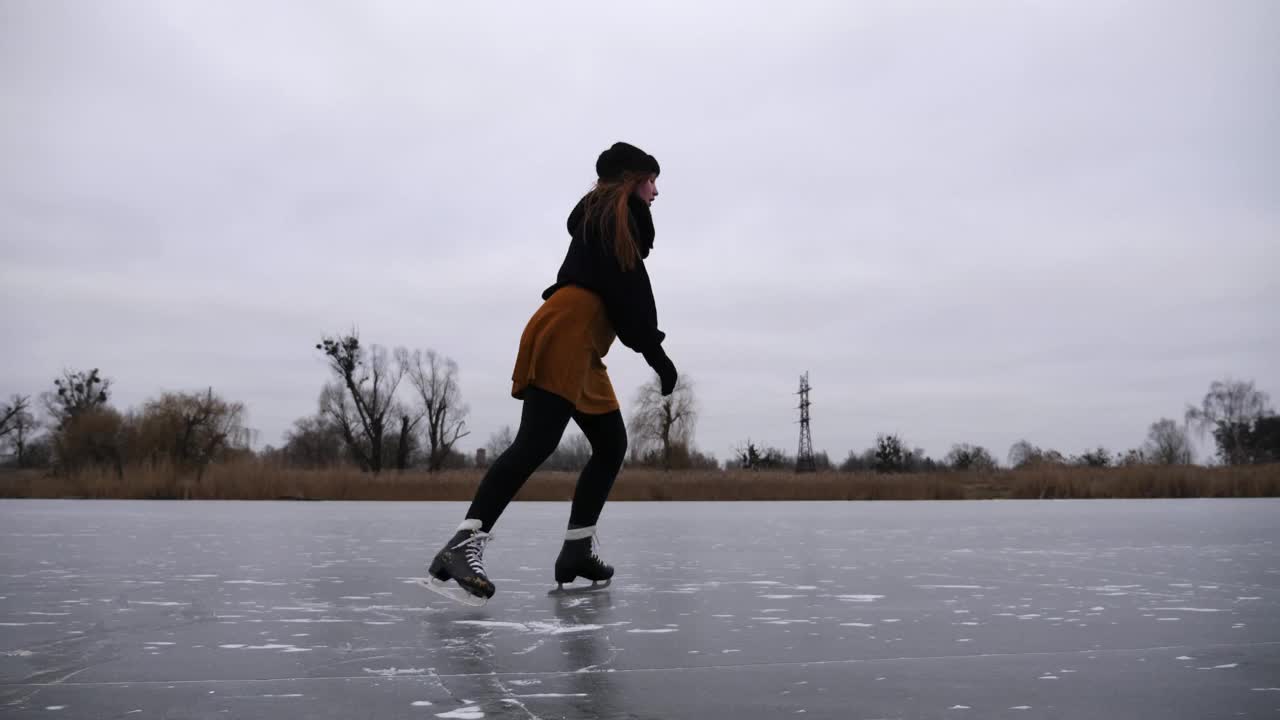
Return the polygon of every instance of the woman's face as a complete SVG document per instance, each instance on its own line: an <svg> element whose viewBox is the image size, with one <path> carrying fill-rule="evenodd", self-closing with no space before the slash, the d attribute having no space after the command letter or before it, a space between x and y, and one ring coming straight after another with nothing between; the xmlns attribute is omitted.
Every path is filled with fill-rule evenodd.
<svg viewBox="0 0 1280 720"><path fill-rule="evenodd" d="M656 185L657 175L650 175L637 186L634 193L639 199L643 200L646 204L651 205L659 193Z"/></svg>

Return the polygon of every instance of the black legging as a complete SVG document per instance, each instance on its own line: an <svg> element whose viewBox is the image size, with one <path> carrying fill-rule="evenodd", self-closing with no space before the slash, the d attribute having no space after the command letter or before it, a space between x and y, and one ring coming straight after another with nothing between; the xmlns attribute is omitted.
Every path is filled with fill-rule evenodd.
<svg viewBox="0 0 1280 720"><path fill-rule="evenodd" d="M570 512L569 528L595 526L628 450L626 432L621 411L595 415L576 412L569 400L530 385L525 392L520 426L511 446L494 460L480 485L465 518L481 520L483 531L488 532L529 477L557 448L570 419L575 421L591 445L592 453L577 482Z"/></svg>

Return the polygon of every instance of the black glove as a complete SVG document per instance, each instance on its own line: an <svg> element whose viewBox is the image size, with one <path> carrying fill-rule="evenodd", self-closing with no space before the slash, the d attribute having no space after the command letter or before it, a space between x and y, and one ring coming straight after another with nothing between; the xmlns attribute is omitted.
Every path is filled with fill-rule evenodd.
<svg viewBox="0 0 1280 720"><path fill-rule="evenodd" d="M678 378L678 373L674 365L660 345L658 345L653 349L644 353L645 361L658 373L661 384L661 392L662 396L668 396L674 391Z"/></svg>

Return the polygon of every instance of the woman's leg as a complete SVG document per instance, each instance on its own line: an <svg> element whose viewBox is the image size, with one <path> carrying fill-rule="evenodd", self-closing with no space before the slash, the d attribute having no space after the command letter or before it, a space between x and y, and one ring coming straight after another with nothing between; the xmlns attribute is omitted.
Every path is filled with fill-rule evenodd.
<svg viewBox="0 0 1280 720"><path fill-rule="evenodd" d="M480 520L482 532L489 532L507 506L530 476L557 448L573 412L573 403L557 395L530 385L525 392L520 426L511 446L495 459L483 478L466 516L468 520Z"/></svg>
<svg viewBox="0 0 1280 720"><path fill-rule="evenodd" d="M580 475L572 502L569 524L570 529L593 527L597 521L624 460L627 449L627 437L625 425L620 410L593 416L575 411L573 418L591 445L592 455Z"/></svg>
<svg viewBox="0 0 1280 720"><path fill-rule="evenodd" d="M594 583L611 580L615 570L602 560L595 551L596 524L625 457L627 442L626 432L620 410L604 414L594 415L575 413L573 417L592 446L592 455L579 477L572 503L568 530L560 553L555 564L555 579L558 584L571 583L580 576Z"/></svg>

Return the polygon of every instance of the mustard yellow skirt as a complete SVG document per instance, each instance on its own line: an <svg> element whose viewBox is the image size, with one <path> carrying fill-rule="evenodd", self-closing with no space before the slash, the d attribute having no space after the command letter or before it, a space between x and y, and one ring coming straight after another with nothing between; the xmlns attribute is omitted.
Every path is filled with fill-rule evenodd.
<svg viewBox="0 0 1280 720"><path fill-rule="evenodd" d="M512 396L522 400L526 389L530 384L571 401L577 411L586 414L601 414L617 411L620 407L602 359L607 353L616 336L607 316L603 302L595 293L575 286L564 286L544 302L529 320L522 334L512 379Z"/></svg>

